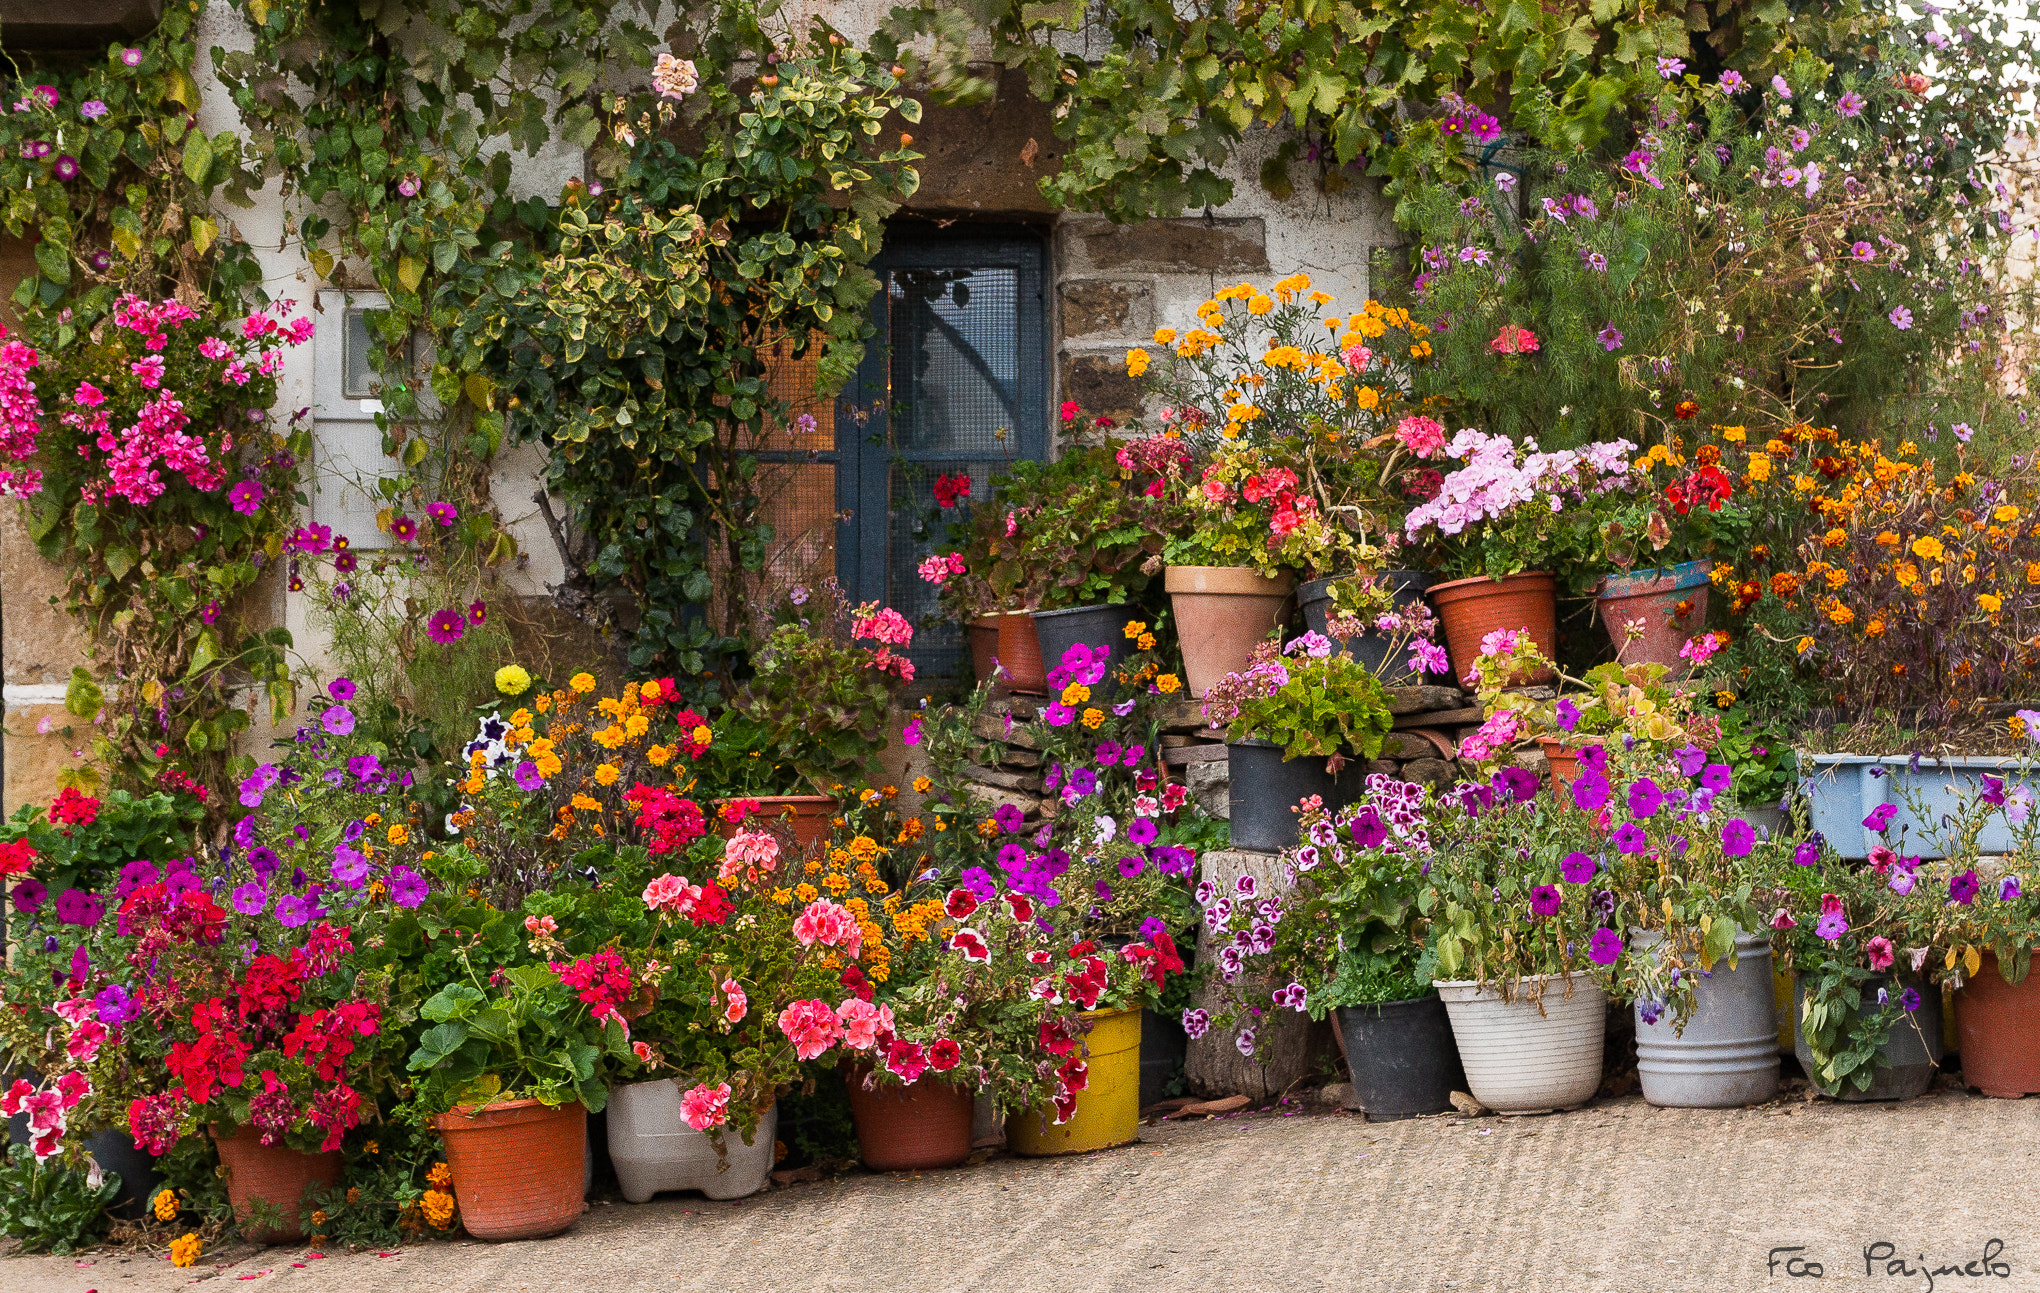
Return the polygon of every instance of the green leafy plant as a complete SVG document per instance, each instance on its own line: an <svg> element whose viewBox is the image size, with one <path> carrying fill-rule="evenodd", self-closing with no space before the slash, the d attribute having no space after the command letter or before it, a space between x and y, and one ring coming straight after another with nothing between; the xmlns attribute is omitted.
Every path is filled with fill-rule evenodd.
<svg viewBox="0 0 2040 1293"><path fill-rule="evenodd" d="M1305 757L1348 760L1376 758L1394 723L1383 686L1371 671L1318 634L1306 634L1282 648L1273 640L1258 645L1245 673L1229 674L1206 693L1203 711L1214 727L1225 727L1229 740L1262 739L1284 747L1284 760Z"/></svg>
<svg viewBox="0 0 2040 1293"><path fill-rule="evenodd" d="M409 1059L408 1069L418 1075L414 1100L429 1113L528 1097L555 1106L579 1100L590 1112L601 1112L607 1100L606 1066L600 1039L611 1030L620 1045L621 1027L606 1031L591 1019L589 1007L546 965L523 965L484 977L475 970L468 947L456 951L465 980L444 984L420 1008L420 1016L430 1023Z"/></svg>
<svg viewBox="0 0 2040 1293"><path fill-rule="evenodd" d="M0 1233L19 1240L22 1251L66 1254L96 1240L106 1229L109 1208L121 1187L120 1175L57 1160L39 1163L28 1144L9 1145L4 1161L0 1161Z"/></svg>

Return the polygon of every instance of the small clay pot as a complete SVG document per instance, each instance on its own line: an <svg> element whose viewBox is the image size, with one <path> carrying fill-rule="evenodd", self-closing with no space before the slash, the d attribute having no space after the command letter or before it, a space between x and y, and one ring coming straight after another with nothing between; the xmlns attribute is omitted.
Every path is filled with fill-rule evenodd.
<svg viewBox="0 0 2040 1293"><path fill-rule="evenodd" d="M258 1226L248 1231L249 1238L256 1243L281 1244L301 1242L307 1235L301 1219L301 1206L306 1190L314 1184L330 1189L340 1181L344 1162L339 1152L305 1153L282 1145L264 1146L259 1133L249 1126L215 1125L210 1129L226 1175L229 1199L236 1215L246 1221L257 1201L281 1210L286 1223L279 1227Z"/></svg>
<svg viewBox="0 0 2040 1293"><path fill-rule="evenodd" d="M487 1240L531 1239L556 1235L570 1228L583 1212L588 1139L586 1109L578 1102L552 1107L530 1098L477 1108L463 1108L435 1116L432 1123L442 1134L462 1222L469 1234Z"/></svg>
<svg viewBox="0 0 2040 1293"><path fill-rule="evenodd" d="M971 1154L974 1101L971 1093L927 1073L910 1087L878 1082L867 1089L868 1068L860 1065L845 1076L863 1164L873 1171L920 1170L958 1166Z"/></svg>
<svg viewBox="0 0 2040 1293"><path fill-rule="evenodd" d="M1498 629L1526 631L1547 659L1556 659L1556 580L1549 572L1526 572L1496 580L1482 576L1434 585L1427 594L1436 610L1443 627L1455 677L1463 681L1477 659L1483 637ZM1555 670L1546 668L1518 680L1533 684L1549 683L1556 677Z"/></svg>

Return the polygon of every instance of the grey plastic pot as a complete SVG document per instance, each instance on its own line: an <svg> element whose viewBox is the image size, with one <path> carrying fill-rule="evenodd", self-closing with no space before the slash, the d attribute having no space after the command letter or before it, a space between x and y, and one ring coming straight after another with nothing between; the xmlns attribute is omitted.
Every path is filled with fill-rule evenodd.
<svg viewBox="0 0 2040 1293"><path fill-rule="evenodd" d="M1774 1097L1780 1084L1772 950L1768 934L1743 934L1735 940L1737 965L1731 970L1726 960L1717 962L1709 975L1695 981L1695 1010L1681 1032L1669 1014L1646 1024L1641 1005L1635 1007L1639 1078L1644 1099L1655 1106L1689 1108L1726 1108L1761 1103ZM1633 955L1648 956L1663 940L1661 931L1631 930L1630 942Z"/></svg>
<svg viewBox="0 0 2040 1293"><path fill-rule="evenodd" d="M1928 1091L1944 1053L1941 989L1911 974L1874 976L1862 986L1866 999L1872 999L1880 987L1895 993L1909 987L1920 993L1921 1006L1897 1022L1880 1053L1881 1062L1867 1091L1851 1086L1839 1093L1820 1082L1814 1071L1813 1057L1801 1027L1811 988L1805 976L1795 976L1794 991L1795 1054L1816 1091L1844 1101L1910 1100Z"/></svg>
<svg viewBox="0 0 2040 1293"><path fill-rule="evenodd" d="M1798 752L1803 788L1810 801L1810 828L1821 833L1842 857L1864 859L1878 842L1896 841L1904 831L1906 852L1925 857L1942 857L1940 847L1904 799L1908 788L1931 809L1946 802L1952 808L1955 796L1980 790L1980 777L1987 773L2040 790L2040 771L2022 771L2016 759L1963 756L1942 759L1920 758L1916 768L1910 755L1869 756L1844 753L1824 754ZM1976 844L1981 853L2008 853L2015 850L2012 827L2000 818L1984 828ZM1881 834L1862 824L1871 811L1887 803L1897 809L1887 829Z"/></svg>
<svg viewBox="0 0 2040 1293"><path fill-rule="evenodd" d="M1410 671L1406 658L1389 662L1390 638L1371 628L1345 640L1339 644L1386 684L1422 683L1427 676ZM1307 581L1297 586L1296 597L1308 629L1321 635L1326 634L1332 586L1352 576ZM1380 582L1387 584L1397 609L1423 603L1425 592L1437 581L1436 575L1412 570L1392 569L1381 573Z"/></svg>
<svg viewBox="0 0 2040 1293"><path fill-rule="evenodd" d="M1370 1119L1387 1122L1450 1109L1452 1091L1465 1089L1466 1080L1446 1006L1434 990L1423 997L1336 1010L1356 1102Z"/></svg>
<svg viewBox="0 0 2040 1293"><path fill-rule="evenodd" d="M1294 806L1309 795L1320 795L1327 807L1341 806L1358 797L1362 790L1365 763L1350 760L1336 780L1325 771L1325 759L1307 756L1285 761L1282 746L1252 738L1228 743L1228 800L1232 847L1273 853L1297 844L1299 837Z"/></svg>

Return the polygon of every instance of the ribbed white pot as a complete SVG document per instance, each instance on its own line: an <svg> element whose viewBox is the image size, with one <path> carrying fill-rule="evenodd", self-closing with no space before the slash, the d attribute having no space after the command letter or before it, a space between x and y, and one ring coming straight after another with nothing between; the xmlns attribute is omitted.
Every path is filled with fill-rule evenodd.
<svg viewBox="0 0 2040 1293"><path fill-rule="evenodd" d="M720 1161L709 1135L687 1125L681 1114L681 1088L673 1079L659 1080L611 1087L607 1117L609 1149L622 1192L628 1201L641 1204L660 1191L695 1189L712 1199L725 1200L748 1196L765 1187L773 1164L778 1109L775 1103L760 1120L752 1144L747 1146L735 1128L723 1129L728 1168L718 1172Z"/></svg>
<svg viewBox="0 0 2040 1293"><path fill-rule="evenodd" d="M1434 984L1447 1009L1472 1097L1500 1113L1537 1113L1578 1106L1591 1098L1600 1084L1605 1034L1605 995L1583 974L1574 974L1569 997L1563 975L1536 976L1520 981L1514 1001L1504 1001L1499 992L1474 981L1439 981ZM1523 999L1542 983L1541 1003Z"/></svg>

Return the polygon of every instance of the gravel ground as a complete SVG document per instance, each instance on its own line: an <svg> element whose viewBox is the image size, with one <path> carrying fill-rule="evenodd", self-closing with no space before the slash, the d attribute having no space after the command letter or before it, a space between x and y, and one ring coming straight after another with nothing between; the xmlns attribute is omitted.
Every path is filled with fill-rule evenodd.
<svg viewBox="0 0 2040 1293"><path fill-rule="evenodd" d="M646 1206L596 1202L567 1236L535 1243L431 1243L385 1256L332 1254L309 1262L303 1249L230 1250L180 1272L159 1256L0 1259L0 1288L9 1293L141 1293L221 1280L335 1290L729 1290L1038 1290L1173 1289L1381 1291L1479 1289L1596 1293L1827 1287L1837 1279L1886 1290L2040 1290L2040 1225L2031 1202L2040 1104L1941 1091L1904 1105L1845 1106L1793 1098L1759 1108L1725 1111L1656 1110L1632 1095L1564 1115L1523 1119L1440 1117L1380 1125L1350 1114L1246 1115L1144 1127L1140 1144L1070 1160L994 1159L950 1172L852 1176L778 1189L735 1204L664 1194Z"/></svg>

